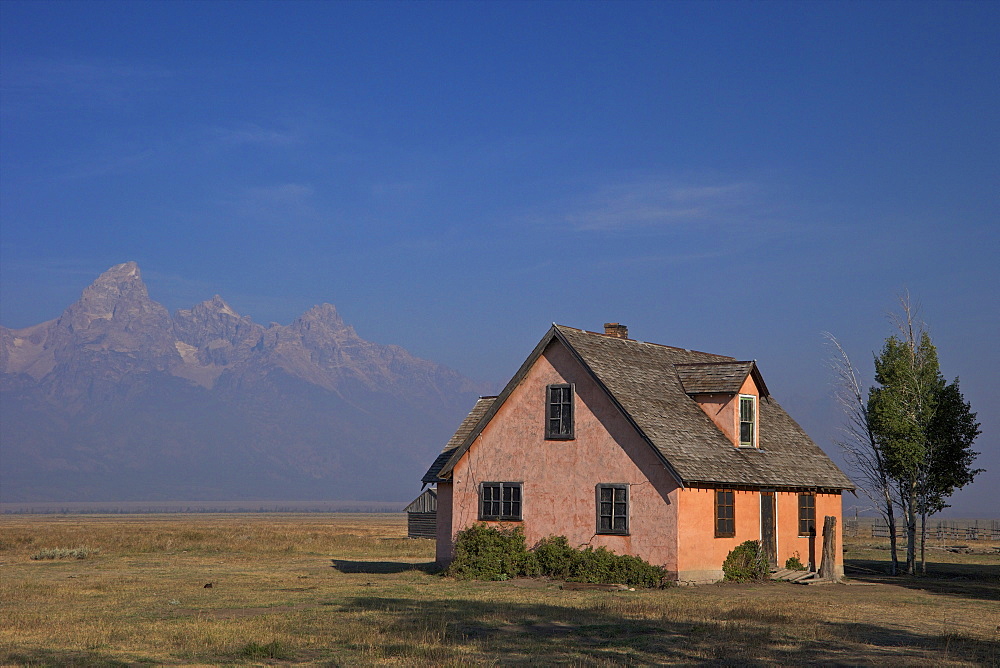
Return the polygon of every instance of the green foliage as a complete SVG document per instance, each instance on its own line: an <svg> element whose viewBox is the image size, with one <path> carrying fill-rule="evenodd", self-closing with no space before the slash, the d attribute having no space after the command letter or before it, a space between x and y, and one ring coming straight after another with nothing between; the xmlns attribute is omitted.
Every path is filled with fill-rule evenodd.
<svg viewBox="0 0 1000 668"><path fill-rule="evenodd" d="M797 554L793 556L788 558L785 563L785 568L788 570L795 570L802 571L806 570L806 566L801 562L799 557Z"/></svg>
<svg viewBox="0 0 1000 668"><path fill-rule="evenodd" d="M456 534L455 559L447 570L448 574L463 579L502 580L520 576L532 576L540 574L537 561L527 549L522 528L504 529L494 528L484 524L475 524Z"/></svg>
<svg viewBox="0 0 1000 668"><path fill-rule="evenodd" d="M915 570L917 533L916 520L918 514L924 519L948 506L944 500L957 489L971 482L981 470L971 468L977 454L971 448L980 431L973 412L961 393L957 381L948 385L940 371L936 349L927 333L915 327L909 307L905 304L905 326L900 327L902 338L892 336L887 339L880 354L875 359L875 379L878 385L869 391L867 418L884 473L897 486L899 502L904 512L907 530L907 571L912 574Z"/></svg>
<svg viewBox="0 0 1000 668"><path fill-rule="evenodd" d="M730 552L723 564L724 579L728 581L745 582L758 581L767 579L769 570L766 557L759 541L749 540L739 545Z"/></svg>
<svg viewBox="0 0 1000 668"><path fill-rule="evenodd" d="M550 536L541 540L534 546L533 550L539 565L541 572L550 577L563 580L571 580L582 552L570 546L565 536Z"/></svg>
<svg viewBox="0 0 1000 668"><path fill-rule="evenodd" d="M76 559L85 559L92 555L100 552L100 550L95 548L80 547L76 548L48 548L44 549L30 556L32 560L65 559L71 558Z"/></svg>
<svg viewBox="0 0 1000 668"><path fill-rule="evenodd" d="M886 341L880 354L875 360L875 379L879 386L870 389L868 406L869 420L890 476L905 483L914 484L925 459L928 428L935 412L938 395L945 385L939 370L936 348L926 332L921 332L918 340L906 341L891 335Z"/></svg>
<svg viewBox="0 0 1000 668"><path fill-rule="evenodd" d="M588 547L579 552L580 556L573 573L566 579L595 583L617 583L646 588L661 587L666 585L666 571L660 566L655 566L638 557L629 555L619 555L602 547L595 548Z"/></svg>
<svg viewBox="0 0 1000 668"><path fill-rule="evenodd" d="M546 576L563 580L593 583L622 584L638 587L661 587L667 584L666 570L631 555L619 555L603 547L579 549L571 547L565 536L550 536L539 541L531 551L527 550L521 527L510 530L493 528L481 523L459 532L456 538L455 558L448 570L448 574L462 578L500 580L521 576Z"/></svg>
<svg viewBox="0 0 1000 668"><path fill-rule="evenodd" d="M976 413L971 411L971 405L965 401L957 380L943 387L938 394L936 410L928 428L927 437L927 472L923 485L920 511L932 515L949 506L944 500L955 491L970 483L983 469L971 468L978 453L972 451L972 446L980 431L980 424L976 422Z"/></svg>

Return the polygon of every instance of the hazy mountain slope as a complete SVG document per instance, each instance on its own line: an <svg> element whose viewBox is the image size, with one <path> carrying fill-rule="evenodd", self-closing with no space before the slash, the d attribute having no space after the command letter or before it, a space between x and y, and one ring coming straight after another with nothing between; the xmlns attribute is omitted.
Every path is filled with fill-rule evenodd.
<svg viewBox="0 0 1000 668"><path fill-rule="evenodd" d="M149 297L136 263L124 263L107 270L58 319L20 330L0 329L0 500L13 501L296 499L407 499L418 492L420 473L460 421L479 390L471 381L440 365L414 357L401 348L364 341L343 321L331 304L316 306L289 325L264 327L237 313L219 296L173 314Z"/></svg>

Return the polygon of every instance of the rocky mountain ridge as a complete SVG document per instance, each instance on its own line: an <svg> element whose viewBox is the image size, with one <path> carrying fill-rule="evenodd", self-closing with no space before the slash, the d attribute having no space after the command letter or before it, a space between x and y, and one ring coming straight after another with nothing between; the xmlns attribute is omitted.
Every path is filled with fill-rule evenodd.
<svg viewBox="0 0 1000 668"><path fill-rule="evenodd" d="M17 331L0 327L0 389L4 414L0 443L4 461L0 468L2 500L115 500L173 498L347 498L396 499L418 489L419 468L439 449L480 389L452 370L413 356L399 346L375 344L360 338L329 303L314 307L290 324L263 326L238 313L219 296L173 314L150 298L137 263L127 261L104 272L59 318ZM170 479L156 473L175 472Z"/></svg>

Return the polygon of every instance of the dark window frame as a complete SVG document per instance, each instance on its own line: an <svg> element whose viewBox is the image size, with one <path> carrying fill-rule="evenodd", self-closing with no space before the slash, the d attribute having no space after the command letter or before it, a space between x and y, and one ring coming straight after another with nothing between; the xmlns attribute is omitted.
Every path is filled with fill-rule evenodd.
<svg viewBox="0 0 1000 668"><path fill-rule="evenodd" d="M798 532L799 536L816 536L816 495L813 493L800 493L798 496Z"/></svg>
<svg viewBox="0 0 1000 668"><path fill-rule="evenodd" d="M545 430L545 439L550 440L575 440L575 412L574 408L575 388L573 383L549 384L546 389Z"/></svg>
<svg viewBox="0 0 1000 668"><path fill-rule="evenodd" d="M629 485L625 483L600 483L595 486L596 516L596 533L603 535L630 535L629 496Z"/></svg>
<svg viewBox="0 0 1000 668"><path fill-rule="evenodd" d="M728 538L735 537L735 491L732 489L716 489L714 497L714 520L715 537L724 538Z"/></svg>
<svg viewBox="0 0 1000 668"><path fill-rule="evenodd" d="M479 521L523 521L523 482L481 482L479 488Z"/></svg>
<svg viewBox="0 0 1000 668"><path fill-rule="evenodd" d="M739 397L739 443L740 447L756 447L757 443L757 397L753 395L747 395L741 394ZM751 414L748 420L744 410L745 405L749 405ZM743 432L745 427L748 433ZM743 437L747 434L747 438Z"/></svg>

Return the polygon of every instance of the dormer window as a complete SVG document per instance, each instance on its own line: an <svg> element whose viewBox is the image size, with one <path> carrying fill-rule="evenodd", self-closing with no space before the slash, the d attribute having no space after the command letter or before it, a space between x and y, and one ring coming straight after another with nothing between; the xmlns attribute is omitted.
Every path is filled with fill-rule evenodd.
<svg viewBox="0 0 1000 668"><path fill-rule="evenodd" d="M740 423L739 427L740 441L740 447L756 447L756 397L751 395L740 395L739 400L739 405Z"/></svg>

